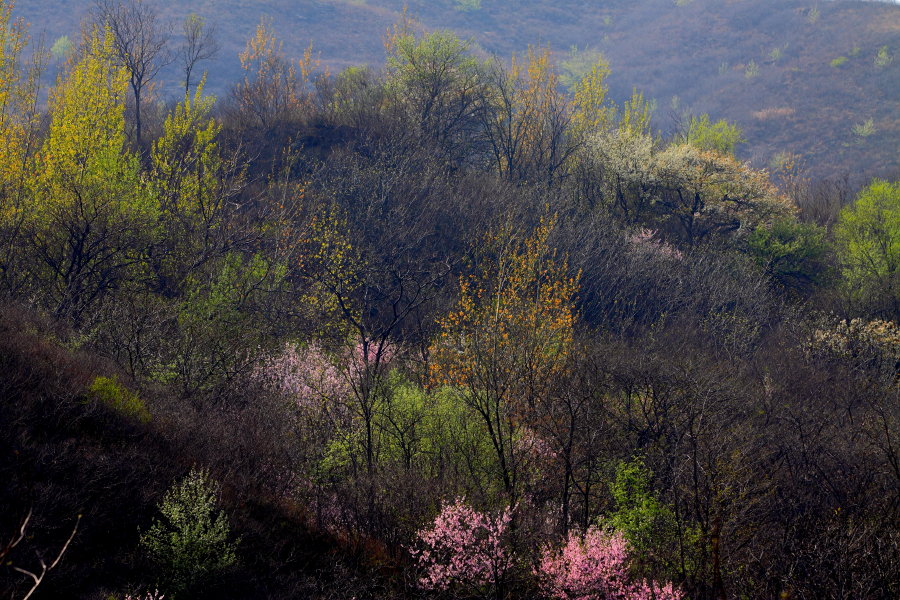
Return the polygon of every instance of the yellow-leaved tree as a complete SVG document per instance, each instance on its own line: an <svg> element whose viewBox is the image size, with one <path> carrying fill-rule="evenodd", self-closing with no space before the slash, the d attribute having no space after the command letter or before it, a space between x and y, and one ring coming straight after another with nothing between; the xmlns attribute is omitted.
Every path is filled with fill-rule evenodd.
<svg viewBox="0 0 900 600"><path fill-rule="evenodd" d="M569 126L571 115L570 102L560 90L559 76L548 49L537 49L530 47L525 58L513 56L511 69L507 70L496 64L492 76L493 80L485 116L485 133L496 169L504 176L517 180L529 180L550 183L556 178L575 149Z"/></svg>
<svg viewBox="0 0 900 600"><path fill-rule="evenodd" d="M236 161L223 159L218 141L221 125L210 116L216 98L203 94L205 80L201 80L192 96L187 94L165 119L162 136L153 144L152 155L151 187L158 203L159 217L159 242L152 247L150 266L160 291L176 294L183 292L183 285L188 274L227 251L232 244L231 199L243 186L243 171L236 166Z"/></svg>
<svg viewBox="0 0 900 600"><path fill-rule="evenodd" d="M611 73L611 69L606 59L600 56L588 72L575 83L572 89L573 94L572 103L572 127L576 134L583 136L592 132L605 131L610 125L614 112L614 107L609 104L607 100L608 87L606 81Z"/></svg>
<svg viewBox="0 0 900 600"><path fill-rule="evenodd" d="M487 238L480 263L472 276L460 279L460 299L456 306L441 322L442 330L432 347L431 381L436 385L450 386L483 423L494 449L503 489L512 504L520 497L523 455L528 453L521 447L529 439L526 426L538 403L545 401L555 380L564 373L572 346L575 317L574 296L577 290L576 279L568 274L566 262L557 257L548 240L556 219L547 219L530 235L523 240L506 226Z"/></svg>
<svg viewBox="0 0 900 600"><path fill-rule="evenodd" d="M309 87L315 70L321 62L313 53L312 45L308 46L300 60L286 58L283 51L283 43L275 38L270 21L262 20L238 57L246 76L233 90L236 109L235 117L248 126L267 130L282 122L295 120L302 117L311 100Z"/></svg>
<svg viewBox="0 0 900 600"><path fill-rule="evenodd" d="M23 53L29 40L23 21L12 19L13 1L0 0L0 141L0 237L0 276L8 287L16 287L19 282L19 234L22 222L22 203L26 194L26 182L31 172L38 121L36 117L36 102L39 76L41 69L42 52L35 52L29 65L23 66Z"/></svg>
<svg viewBox="0 0 900 600"><path fill-rule="evenodd" d="M155 203L141 181L138 157L127 149L124 118L127 72L115 62L112 35L107 31L96 30L84 41L79 58L51 92L49 131L37 158L36 172L32 180L30 197L27 203L24 228L34 254L30 272L45 293L48 306L58 316L69 316L76 321L110 289L123 287L140 269L146 245L156 219Z"/></svg>

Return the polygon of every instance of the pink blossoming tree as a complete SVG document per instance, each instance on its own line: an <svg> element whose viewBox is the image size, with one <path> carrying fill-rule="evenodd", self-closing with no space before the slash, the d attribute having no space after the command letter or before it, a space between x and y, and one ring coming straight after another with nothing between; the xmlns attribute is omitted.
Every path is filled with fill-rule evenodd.
<svg viewBox="0 0 900 600"><path fill-rule="evenodd" d="M683 259L683 253L672 245L658 238L657 232L653 230L645 228L640 228L630 235L628 239L634 250L640 252L651 255L655 255L675 260L679 260Z"/></svg>
<svg viewBox="0 0 900 600"><path fill-rule="evenodd" d="M157 590L153 592L147 591L145 596L136 596L129 594L125 594L124 600L164 600L165 596Z"/></svg>
<svg viewBox="0 0 900 600"><path fill-rule="evenodd" d="M563 547L559 549L548 547L543 551L540 564L534 571L544 595L555 600L682 600L683 594L670 583L660 586L643 580L634 582L628 571L629 551L627 543L621 533L609 534L598 528L590 527L582 538L576 533L570 533Z"/></svg>
<svg viewBox="0 0 900 600"><path fill-rule="evenodd" d="M495 517L474 510L462 499L458 499L452 504L445 504L432 525L418 532L418 547L412 551L423 574L419 580L421 588L432 590L446 590L457 587L485 597L499 599L503 597L505 585L512 566L512 558L505 543L513 511L508 508Z"/></svg>
<svg viewBox="0 0 900 600"><path fill-rule="evenodd" d="M314 342L304 346L287 343L281 352L264 358L253 373L254 379L269 389L294 400L299 408L308 410L321 409L323 402L343 401L350 392L346 379L319 345Z"/></svg>

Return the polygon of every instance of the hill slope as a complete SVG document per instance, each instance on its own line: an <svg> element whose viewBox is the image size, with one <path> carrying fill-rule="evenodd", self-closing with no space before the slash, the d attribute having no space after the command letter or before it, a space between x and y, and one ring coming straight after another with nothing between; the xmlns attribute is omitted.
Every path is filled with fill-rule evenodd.
<svg viewBox="0 0 900 600"><path fill-rule="evenodd" d="M747 140L740 153L757 166L769 166L781 151L796 154L811 174L818 177L847 172L868 176L897 176L900 166L900 60L892 60L900 50L900 5L876 2L771 0L610 0L587 3L573 0L411 0L408 9L424 30L450 28L488 53L506 57L533 44L549 45L563 61L601 51L612 64L611 93L618 102L626 98L634 85L656 101L656 125L664 131L671 131L681 116L705 113L740 124ZM403 0L190 0L161 8L165 16L176 22L192 11L217 24L222 51L216 61L205 66L210 69L210 89L222 93L240 75L237 54L261 18L271 18L289 53L298 56L311 41L332 72L352 64L383 62L382 36L387 27L398 20ZM31 0L15 9L51 42L63 34L72 35L90 3L85 0ZM177 75L170 73L164 89L173 95L177 87Z"/></svg>

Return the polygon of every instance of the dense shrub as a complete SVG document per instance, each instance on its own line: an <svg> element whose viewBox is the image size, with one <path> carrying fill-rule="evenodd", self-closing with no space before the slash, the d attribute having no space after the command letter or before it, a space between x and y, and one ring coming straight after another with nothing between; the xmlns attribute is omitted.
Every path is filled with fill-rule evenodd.
<svg viewBox="0 0 900 600"><path fill-rule="evenodd" d="M219 492L219 485L204 470L192 470L184 479L173 486L163 498L159 506L160 517L156 519L151 527L141 535L140 543L147 555L160 568L160 585L173 596L191 590L221 570L234 564L236 560L236 543L232 538L226 514L217 508Z"/></svg>
<svg viewBox="0 0 900 600"><path fill-rule="evenodd" d="M116 377L108 377L98 376L93 380L88 388L89 395L119 413L142 423L148 423L152 418L144 403L137 394L120 384Z"/></svg>

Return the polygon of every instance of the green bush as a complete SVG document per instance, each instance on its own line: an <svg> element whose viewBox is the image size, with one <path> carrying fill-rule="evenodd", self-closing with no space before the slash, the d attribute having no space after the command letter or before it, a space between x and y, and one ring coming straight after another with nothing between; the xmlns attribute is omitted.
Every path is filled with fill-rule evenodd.
<svg viewBox="0 0 900 600"><path fill-rule="evenodd" d="M848 62L848 58L844 56L840 56L830 61L830 66L834 68L840 67Z"/></svg>
<svg viewBox="0 0 900 600"><path fill-rule="evenodd" d="M874 61L875 66L881 68L888 66L893 61L893 57L889 52L888 46L882 46L877 52Z"/></svg>
<svg viewBox="0 0 900 600"><path fill-rule="evenodd" d="M206 471L193 469L186 478L168 490L159 506L160 515L149 529L140 536L140 545L150 559L160 568L158 582L169 598L195 588L216 573L236 563L236 541L230 541L230 529L226 515L218 508L219 487Z"/></svg>
<svg viewBox="0 0 900 600"><path fill-rule="evenodd" d="M636 458L630 461L623 461L617 465L614 479L609 485L611 494L615 502L615 509L607 518L606 523L624 534L626 538L637 551L646 552L657 544L659 535L663 529L670 529L674 520L671 510L659 500L652 490L651 483L652 471L645 466L642 459Z"/></svg>
<svg viewBox="0 0 900 600"><path fill-rule="evenodd" d="M787 45L781 47L776 47L772 49L769 53L768 57L771 62L776 62L783 58L784 54L784 50L786 49Z"/></svg>
<svg viewBox="0 0 900 600"><path fill-rule="evenodd" d="M874 134L877 130L873 119L868 119L862 123L854 125L852 128L852 133L860 138L867 138Z"/></svg>
<svg viewBox="0 0 900 600"><path fill-rule="evenodd" d="M861 191L855 203L842 209L835 232L835 236L844 285L848 298L856 307L892 319L900 318L900 182L874 180L870 185Z"/></svg>
<svg viewBox="0 0 900 600"><path fill-rule="evenodd" d="M751 60L746 64L744 74L746 79L751 79L756 77L760 75L760 70L758 65L755 60Z"/></svg>
<svg viewBox="0 0 900 600"><path fill-rule="evenodd" d="M89 396L119 413L145 424L151 420L151 415L144 403L137 394L120 384L115 376L111 377L97 376L88 387Z"/></svg>
<svg viewBox="0 0 900 600"><path fill-rule="evenodd" d="M614 510L603 520L602 524L622 533L631 546L642 557L641 562L654 565L653 570L661 571L671 578L678 572L678 565L665 558L675 555L671 546L675 540L682 539L688 548L699 547L701 536L696 527L684 522L680 522L671 508L660 500L652 486L653 472L639 456L631 460L621 461L616 466L614 479L609 483L609 489L614 501Z"/></svg>
<svg viewBox="0 0 900 600"><path fill-rule="evenodd" d="M712 123L708 114L703 114L699 118L691 117L685 141L691 145L702 150L713 150L724 155L734 155L735 149L737 145L746 141L743 137L741 129L737 126L722 120Z"/></svg>
<svg viewBox="0 0 900 600"><path fill-rule="evenodd" d="M476 11L481 9L481 0L456 0L456 9L463 12L467 12Z"/></svg>
<svg viewBox="0 0 900 600"><path fill-rule="evenodd" d="M813 287L821 285L828 279L829 269L827 258L829 251L824 229L814 224L805 224L792 219L782 219L767 227L755 229L748 237L747 241L749 252L757 264L764 268L767 274L783 287L803 293L811 291Z"/></svg>

